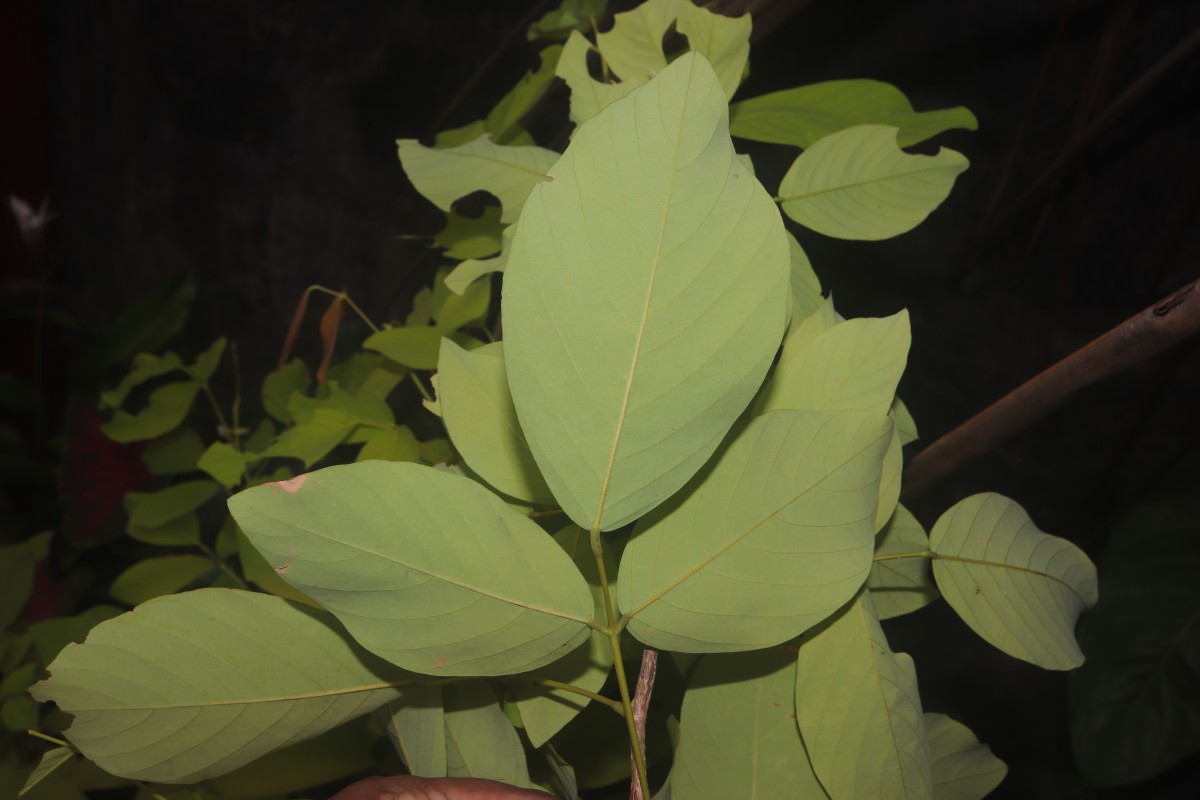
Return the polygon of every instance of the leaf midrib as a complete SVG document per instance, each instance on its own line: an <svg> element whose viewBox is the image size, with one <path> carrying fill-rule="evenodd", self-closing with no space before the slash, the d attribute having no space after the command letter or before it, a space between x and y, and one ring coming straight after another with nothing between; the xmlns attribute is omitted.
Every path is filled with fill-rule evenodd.
<svg viewBox="0 0 1200 800"><path fill-rule="evenodd" d="M93 707L71 706L70 713L87 712L142 711L175 710L231 706L260 705L279 703L289 703L333 697L339 697L388 689L397 689L415 682L410 680L403 680L311 692L243 699L214 700L167 704L123 705L119 707Z"/></svg>
<svg viewBox="0 0 1200 800"><path fill-rule="evenodd" d="M1029 567L1024 567L1004 562L989 561L962 556L942 554L931 548L933 555L932 561L952 561L977 565L990 568L1015 571L1038 576L1061 585L1077 597L1086 606L1087 602L1081 593L1073 586L1057 576Z"/></svg>
<svg viewBox="0 0 1200 800"><path fill-rule="evenodd" d="M960 165L942 162L938 164L887 175L883 177L843 184L828 188L796 195L786 196L781 195L778 199L779 204L804 200L814 197L835 192L845 191L884 182L911 177L922 173L949 169ZM936 156L925 156L921 158L940 158L941 152Z"/></svg>

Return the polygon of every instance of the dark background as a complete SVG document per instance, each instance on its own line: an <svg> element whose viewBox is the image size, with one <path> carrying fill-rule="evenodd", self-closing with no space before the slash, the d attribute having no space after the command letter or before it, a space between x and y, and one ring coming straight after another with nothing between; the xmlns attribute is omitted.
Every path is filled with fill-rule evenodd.
<svg viewBox="0 0 1200 800"><path fill-rule="evenodd" d="M198 346L224 334L238 340L245 375L260 375L273 365L300 292L313 282L347 290L377 321L402 317L437 265L420 243L395 236L437 231L440 215L409 186L396 157L395 140L473 121L537 60L518 34L457 105L450 102L536 3L272 0L7 0L1 16L0 193L49 203L56 216L51 232L51 300L83 321L82 331L50 340L42 387L63 403L70 387L59 384L90 330L98 330L135 297L191 269L198 291L185 339ZM1194 43L1175 66L1139 89L1122 113L1104 118L1105 110L1200 25L1200 3L1081 0L776 2L779 23L751 51L752 73L739 98L826 79L868 77L894 83L922 110L962 104L977 113L980 131L945 133L934 142L964 152L972 163L945 205L913 233L882 243L841 242L798 232L819 276L845 316L884 315L907 306L912 314L914 345L901 391L923 433L908 455L1089 340L1197 276L1200 214L1200 67ZM1042 529L1078 542L1097 559L1113 515L1179 453L1197 448L1200 360L1193 340L1074 397L1063 408L911 502L926 527L952 502L977 491L999 491L1021 501ZM974 637L941 602L889 628L896 649L914 652L928 710L947 712L967 723L1011 768L996 797L1193 797L1200 768L1194 758L1151 786L1103 793L1083 787L1074 773L1066 735L1064 678L1004 657ZM38 277L8 216L0 220L5 307L30 303ZM773 189L795 150L748 145L764 183ZM1097 119L1101 133L1042 188L1026 193ZM13 365L29 374L28 324L5 319ZM559 90L547 115L565 110L565 91Z"/></svg>

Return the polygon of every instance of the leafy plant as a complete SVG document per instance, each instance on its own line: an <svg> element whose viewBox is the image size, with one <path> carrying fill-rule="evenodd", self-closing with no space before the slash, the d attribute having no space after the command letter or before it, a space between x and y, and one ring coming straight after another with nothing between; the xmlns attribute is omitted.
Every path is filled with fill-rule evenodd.
<svg viewBox="0 0 1200 800"><path fill-rule="evenodd" d="M226 416L209 384L228 346L223 339L193 360L144 354L103 403L116 411L106 431L119 440L155 439L146 461L161 476L188 476L153 494L130 495L130 535L147 545L191 548L130 567L113 594L136 609L96 625L83 645L67 645L31 693L74 716L65 741L107 772L144 782L193 784L192 796L253 791L310 740L329 750L353 741L348 758L270 783L265 796L341 778L376 760L363 743L387 734L395 750L375 763L429 777L473 775L553 788L564 797L630 779L645 797L743 797L749 785L767 797L984 797L1003 777L1006 768L958 722L922 709L913 659L890 649L881 622L943 597L978 634L1008 654L1052 670L1081 664L1073 624L1096 599L1096 570L1078 547L1040 531L1012 499L977 494L947 510L928 533L899 502L903 445L916 437L915 423L895 393L909 351L908 315L843 320L779 213L814 231L845 239L885 239L913 228L944 200L967 160L951 150L924 157L900 149L950 128L976 126L966 109L916 113L897 89L872 81L838 81L729 104L747 70L750 18L726 19L683 0L650 0L589 40L598 4L569 1L530 28L532 37L567 37L482 121L441 135L435 148L401 140L399 156L415 188L448 214L435 245L460 262L418 295L405 324L372 328L361 351L337 366L331 362L348 297L338 292L319 324L325 347L312 394L303 362L285 360L262 384L267 420L244 426L238 398ZM538 146L520 124L558 75L568 84L575 134L563 154ZM730 135L805 148L771 197ZM646 727L638 723L650 676L634 691L642 649L666 652ZM407 426L397 423L393 405L405 378L426 396ZM217 417L215 442L182 425L201 395ZM455 204L480 190L499 201L475 218ZM357 462L295 473L346 453L355 445ZM495 274L504 273L500 310L490 304ZM209 513L227 491L232 519Z"/></svg>

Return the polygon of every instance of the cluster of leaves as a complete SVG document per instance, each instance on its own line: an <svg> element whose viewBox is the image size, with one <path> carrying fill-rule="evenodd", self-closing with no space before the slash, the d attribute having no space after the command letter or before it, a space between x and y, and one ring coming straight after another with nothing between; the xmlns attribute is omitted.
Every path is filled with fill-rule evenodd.
<svg viewBox="0 0 1200 800"><path fill-rule="evenodd" d="M838 81L730 103L748 68L750 18L724 18L683 0L650 0L589 40L599 4L569 1L531 28L532 37L564 37L484 120L442 135L434 148L401 140L400 158L413 186L448 215L435 244L457 263L420 294L404 324L376 330L346 363L331 365L332 342L346 297L339 295L321 323L327 351L312 388L302 362L286 363L262 384L267 418L251 431L234 407L226 418L208 385L227 348L222 339L192 361L145 354L103 402L116 412L106 431L119 441L154 440L145 457L155 473L179 478L163 491L129 497L129 535L149 544L194 549L134 565L118 580L113 596L137 608L93 627L84 645L67 645L32 692L75 718L65 736L106 772L144 782L193 785L176 796L275 796L396 758L417 776L489 776L515 785L551 787L565 797L630 778L649 786L647 764L664 765L657 797L737 797L753 784L762 797L984 797L1006 769L960 722L922 710L913 659L891 650L880 622L944 598L979 635L1010 655L1053 670L1083 662L1072 631L1079 613L1096 602L1096 571L1078 547L1040 531L1014 501L991 493L969 497L945 512L929 532L898 502L904 445L916 437L915 423L895 393L911 343L906 312L879 319L842 319L779 212L812 231L847 239L885 239L913 228L944 199L967 161L952 150L921 157L899 149L952 127L975 127L966 109L917 113L895 88L872 81ZM557 75L570 87L574 138L563 154L538 146L520 124ZM630 666L643 646L666 651L644 753L630 715ZM803 148L771 198L729 135ZM405 377L437 388L425 404L448 434L423 440L397 420L389 399ZM217 416L217 442L181 426L201 394ZM499 201L477 218L458 214L456 203L482 190ZM496 321L491 282L503 272L503 341L488 342ZM356 462L295 474L344 453L358 445ZM227 494L232 518L205 511ZM393 750L377 757L372 744L386 732Z"/></svg>

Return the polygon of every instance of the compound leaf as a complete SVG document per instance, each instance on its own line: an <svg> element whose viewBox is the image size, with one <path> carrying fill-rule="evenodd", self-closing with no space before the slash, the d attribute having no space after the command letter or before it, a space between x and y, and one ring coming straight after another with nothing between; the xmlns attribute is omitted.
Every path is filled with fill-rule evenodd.
<svg viewBox="0 0 1200 800"><path fill-rule="evenodd" d="M651 646L683 652L710 652L753 649L774 645L795 637L845 604L859 590L870 571L880 464L890 436L890 424L883 415L865 412L817 412L779 411L754 418L696 484L642 520L622 556L618 582L620 607L631 620L628 631Z"/></svg>
<svg viewBox="0 0 1200 800"><path fill-rule="evenodd" d="M1081 612L1095 604L1098 599L1096 569L1085 553L1069 541L1040 532L1019 504L994 492L970 496L943 513L930 533L930 546L935 556L933 571L939 590L958 615L982 638L1010 655L1048 669L1068 670L1083 664L1083 655L1074 637L1074 626Z"/></svg>
<svg viewBox="0 0 1200 800"><path fill-rule="evenodd" d="M798 723L815 771L831 798L930 798L932 790L930 751L912 659L907 654L891 652L868 592L864 591L848 606L805 637L799 648L795 702Z"/></svg>
<svg viewBox="0 0 1200 800"><path fill-rule="evenodd" d="M349 643L330 616L267 595L224 589L207 589L153 599L135 610L95 626L83 645L68 645L49 666L50 678L30 689L36 700L52 701L75 718L66 735L83 754L109 773L133 779L174 783L193 782L223 774L284 745L317 735L394 699L401 675Z"/></svg>
<svg viewBox="0 0 1200 800"><path fill-rule="evenodd" d="M795 221L813 230L831 237L856 240L877 240L890 238L910 230L926 218L948 196L956 177L969 166L966 158L954 151L943 148L934 156L910 155L901 150L896 143L897 127L878 125L860 125L824 137L799 156L785 175L779 189L779 198L783 211Z"/></svg>
<svg viewBox="0 0 1200 800"><path fill-rule="evenodd" d="M715 74L701 55L687 54L580 129L549 180L533 190L514 235L503 301L506 364L515 406L529 445L547 482L563 509L580 527L611 530L636 519L682 486L712 453L761 383L787 323L788 247L779 216L770 208L768 195L737 160L726 132L726 103Z"/></svg>
<svg viewBox="0 0 1200 800"><path fill-rule="evenodd" d="M566 554L536 524L515 511L481 485L463 476L412 463L373 461L333 467L244 491L229 500L230 509L245 535L286 581L331 611L363 646L407 669L434 675L499 675L532 670L565 655L587 639L593 608L587 584Z"/></svg>

